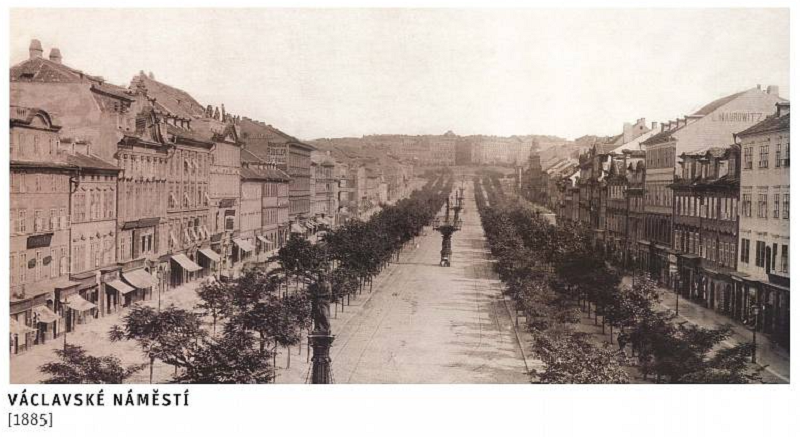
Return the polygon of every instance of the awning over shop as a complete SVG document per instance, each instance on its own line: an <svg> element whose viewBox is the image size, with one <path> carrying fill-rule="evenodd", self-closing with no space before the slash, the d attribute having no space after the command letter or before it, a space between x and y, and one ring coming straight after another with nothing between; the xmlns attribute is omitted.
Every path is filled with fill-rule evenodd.
<svg viewBox="0 0 800 437"><path fill-rule="evenodd" d="M184 254L178 254L170 257L181 266L185 270L189 272L195 272L203 269L195 263Z"/></svg>
<svg viewBox="0 0 800 437"><path fill-rule="evenodd" d="M299 225L300 224L294 223L291 226L291 232L294 233L299 233L301 234L305 232L304 228Z"/></svg>
<svg viewBox="0 0 800 437"><path fill-rule="evenodd" d="M28 326L23 324L12 318L10 321L10 334L23 335L27 333L35 332L36 330Z"/></svg>
<svg viewBox="0 0 800 437"><path fill-rule="evenodd" d="M236 245L240 247L240 249L246 252L250 252L254 250L254 248L251 243L245 240L241 239L233 239L233 241Z"/></svg>
<svg viewBox="0 0 800 437"><path fill-rule="evenodd" d="M48 308L44 306L40 306L33 309L33 313L38 317L38 321L42 323L52 323L56 321L59 317Z"/></svg>
<svg viewBox="0 0 800 437"><path fill-rule="evenodd" d="M81 312L87 311L96 308L96 305L84 299L79 295L76 294L68 297L67 300L66 305L74 310Z"/></svg>
<svg viewBox="0 0 800 437"><path fill-rule="evenodd" d="M214 262L220 262L221 259L219 254L216 253L216 252L209 248L203 248L198 250L200 253L210 260Z"/></svg>
<svg viewBox="0 0 800 437"><path fill-rule="evenodd" d="M139 269L122 273L123 278L129 283L136 288L143 289L149 288L155 286L156 282L150 274L143 269Z"/></svg>
<svg viewBox="0 0 800 437"><path fill-rule="evenodd" d="M270 240L263 236L257 236L258 240L265 244L271 244L272 242Z"/></svg>
<svg viewBox="0 0 800 437"><path fill-rule="evenodd" d="M125 283L120 280L113 280L106 283L107 286L110 286L118 291L123 294L126 294L135 290L134 288Z"/></svg>

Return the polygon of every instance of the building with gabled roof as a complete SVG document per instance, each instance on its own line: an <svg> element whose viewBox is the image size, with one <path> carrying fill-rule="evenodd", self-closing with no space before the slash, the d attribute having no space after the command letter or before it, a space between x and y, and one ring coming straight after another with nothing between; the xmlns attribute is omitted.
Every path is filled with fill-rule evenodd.
<svg viewBox="0 0 800 437"><path fill-rule="evenodd" d="M647 176L645 186L646 238L642 243L648 248L642 253L649 253L646 262L650 274L662 284L674 285L679 268L672 235L674 198L671 186L680 172L677 156L710 147L730 144L733 133L744 130L764 119L771 113L776 103L783 101L778 95L778 87L771 86L764 90L758 87L732 94L710 102L691 114L662 124L659 133L642 142L646 152Z"/></svg>

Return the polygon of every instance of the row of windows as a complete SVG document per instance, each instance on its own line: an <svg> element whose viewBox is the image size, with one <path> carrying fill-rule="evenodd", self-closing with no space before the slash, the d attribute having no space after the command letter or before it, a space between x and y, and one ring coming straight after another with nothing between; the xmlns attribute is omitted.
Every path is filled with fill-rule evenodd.
<svg viewBox="0 0 800 437"><path fill-rule="evenodd" d="M124 176L130 178L138 177L163 179L166 178L167 158L156 156L129 154L124 154L119 158L120 166L124 171Z"/></svg>
<svg viewBox="0 0 800 437"><path fill-rule="evenodd" d="M668 148L651 149L646 151L646 168L667 168L675 166L675 153L673 147L666 147Z"/></svg>
<svg viewBox="0 0 800 437"><path fill-rule="evenodd" d="M182 187L178 182L171 182L167 205L168 209L187 208L194 208L202 206L206 207L209 206L209 198L206 184L184 183Z"/></svg>
<svg viewBox="0 0 800 437"><path fill-rule="evenodd" d="M25 234L31 232L35 233L44 232L49 232L68 229L69 225L69 221L66 212L66 208L52 208L48 210L42 209L34 209L32 215L29 215L27 209L11 209L11 227L12 233L19 234Z"/></svg>
<svg viewBox="0 0 800 437"><path fill-rule="evenodd" d="M676 196L676 215L725 220L736 220L738 208L738 199L725 197L708 197L680 196Z"/></svg>
<svg viewBox="0 0 800 437"><path fill-rule="evenodd" d="M755 247L755 266L765 268L768 273L776 270L783 273L788 273L789 269L789 246L785 244L780 245L780 259L777 258L779 250L777 243L773 243L770 248L764 241L757 240ZM750 251L750 240L742 237L740 249L740 261L744 264L748 264L751 262Z"/></svg>
<svg viewBox="0 0 800 437"><path fill-rule="evenodd" d="M54 247L10 253L11 281L11 286L18 285L59 277L68 273L68 258L66 245L58 247Z"/></svg>
<svg viewBox="0 0 800 437"><path fill-rule="evenodd" d="M757 196L756 214L757 218L768 219L768 218L789 220L790 214L790 197L789 193L773 193L771 202L772 208L769 207L770 200L768 193L759 193ZM741 215L744 217L752 217L753 209L753 199L751 193L742 193L742 210Z"/></svg>
<svg viewBox="0 0 800 437"><path fill-rule="evenodd" d="M108 219L113 219L115 216L116 208L115 204L116 192L112 187L107 189L92 189L75 193L73 197L72 214L73 223Z"/></svg>
<svg viewBox="0 0 800 437"><path fill-rule="evenodd" d="M59 145L59 140L57 134L45 134L34 131L34 133L25 133L19 132L11 135L10 148L10 155L11 159L20 159L24 158L31 159L51 159L56 156Z"/></svg>
<svg viewBox="0 0 800 437"><path fill-rule="evenodd" d="M166 191L166 182L136 182L132 183L128 182L120 183L121 197L119 205L119 215L126 220L130 220L142 217L147 217L162 216L166 214L165 204L160 200L165 197Z"/></svg>
<svg viewBox="0 0 800 437"><path fill-rule="evenodd" d="M69 189L69 177L63 174L31 173L25 173L13 172L11 175L11 184L10 191L12 194L21 193L67 193Z"/></svg>
<svg viewBox="0 0 800 437"><path fill-rule="evenodd" d="M790 162L789 151L789 141L784 145L776 143L772 157L773 168L789 167ZM770 168L770 144L763 144L758 146L758 168L763 169ZM743 147L743 169L748 170L753 169L753 160L754 146Z"/></svg>
<svg viewBox="0 0 800 437"><path fill-rule="evenodd" d="M169 160L170 174L170 179L174 180L187 181L191 179L208 179L210 161L208 153L195 152L184 150L178 150L173 157Z"/></svg>
<svg viewBox="0 0 800 437"><path fill-rule="evenodd" d="M74 243L72 247L72 273L78 273L114 263L115 240L114 236L106 236L100 239L94 239L94 241Z"/></svg>
<svg viewBox="0 0 800 437"><path fill-rule="evenodd" d="M649 206L661 206L668 207L672 206L672 190L666 186L669 184L666 182L658 184L649 182L645 191L645 204Z"/></svg>

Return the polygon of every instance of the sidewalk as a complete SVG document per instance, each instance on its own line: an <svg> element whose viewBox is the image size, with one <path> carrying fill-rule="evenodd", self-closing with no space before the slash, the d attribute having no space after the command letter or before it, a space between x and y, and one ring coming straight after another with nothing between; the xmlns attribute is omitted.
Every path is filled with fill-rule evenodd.
<svg viewBox="0 0 800 437"><path fill-rule="evenodd" d="M751 329L724 315L680 297L678 301L678 319L684 321L707 328L714 328L719 325L728 324L732 326L733 333L729 339L722 343L727 346L733 346L737 343L752 343L753 334ZM789 352L779 346L773 344L770 338L761 333L756 333L757 364L769 366L763 372L765 382L780 383L789 383L790 375L790 363ZM675 293L665 288L659 288L661 299L659 306L661 310L675 310ZM623 276L622 285L630 286L633 279L629 276Z"/></svg>

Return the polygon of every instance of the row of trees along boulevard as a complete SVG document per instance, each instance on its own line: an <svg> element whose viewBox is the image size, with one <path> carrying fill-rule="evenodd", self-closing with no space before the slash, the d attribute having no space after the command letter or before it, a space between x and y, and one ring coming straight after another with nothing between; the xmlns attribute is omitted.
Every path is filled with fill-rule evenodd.
<svg viewBox="0 0 800 437"><path fill-rule="evenodd" d="M655 283L646 276L637 277L632 287L620 286L621 278L592 248L590 235L584 228L570 222L553 225L512 199L503 196L497 175L484 175L474 180L477 206L490 250L496 260L495 269L513 300L518 313L522 313L533 339L533 351L546 363L544 372L534 376L542 383L625 383L632 379L631 372L646 381L678 383L741 383L760 381L759 373L764 368L748 365L752 344L724 345L731 336L731 326L724 325L709 329L676 321L673 312L656 310L659 297ZM584 313L600 326L608 341L598 341L589 333L580 330ZM617 347L613 346L616 331Z"/></svg>
<svg viewBox="0 0 800 437"><path fill-rule="evenodd" d="M330 230L314 245L294 234L269 264L275 268L258 267L243 271L239 277L227 282L206 281L198 289L199 303L191 310L169 306L161 310L145 305L135 304L108 333L111 342L136 341L147 363L124 367L119 359L113 356L94 357L78 346L67 344L58 352L59 360L42 366L41 370L49 376L44 383L121 383L142 369L149 368L149 382L153 382L156 361L173 367L170 383L267 383L276 381L275 360L278 347L300 346L303 331L313 334L321 329L326 330L331 339L329 323L325 319L329 302L349 304L350 296L372 288L373 280L393 260L398 260L401 250L417 237L425 225L430 224L452 189L452 174L440 172L429 179L425 186L393 205L385 207L367 221L352 220L336 230ZM290 364L291 354L287 352L287 368Z"/></svg>

